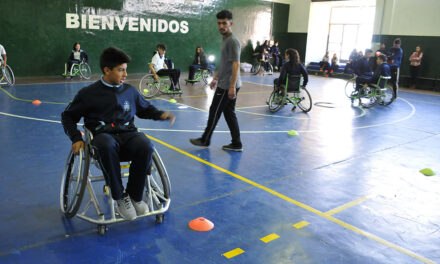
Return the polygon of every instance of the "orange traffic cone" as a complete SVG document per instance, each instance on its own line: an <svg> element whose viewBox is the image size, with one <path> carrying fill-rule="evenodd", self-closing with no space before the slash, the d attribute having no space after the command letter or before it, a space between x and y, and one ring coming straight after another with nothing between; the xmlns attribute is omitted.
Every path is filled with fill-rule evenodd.
<svg viewBox="0 0 440 264"><path fill-rule="evenodd" d="M209 220L203 217L198 217L198 218L191 220L188 224L189 228L195 231L205 232L208 231L212 230L214 228L214 224Z"/></svg>

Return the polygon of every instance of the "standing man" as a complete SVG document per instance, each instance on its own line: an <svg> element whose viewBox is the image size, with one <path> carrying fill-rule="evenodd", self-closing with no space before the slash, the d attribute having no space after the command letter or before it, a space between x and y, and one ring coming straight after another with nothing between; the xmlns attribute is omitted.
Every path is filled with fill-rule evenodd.
<svg viewBox="0 0 440 264"><path fill-rule="evenodd" d="M3 62L0 66L5 67L7 64L7 59L6 52L3 46L0 43L0 53L1 59Z"/></svg>
<svg viewBox="0 0 440 264"><path fill-rule="evenodd" d="M393 47L389 49L389 54L391 73L391 80L393 84L394 95L397 97L397 94L399 86L398 81L399 83L400 71L400 67L403 55L403 51L401 47L401 42L400 38L396 38L393 43Z"/></svg>
<svg viewBox="0 0 440 264"><path fill-rule="evenodd" d="M237 94L241 86L240 71L240 43L236 37L232 34L233 17L231 12L227 10L223 10L216 14L218 30L223 37L221 49L221 57L218 71L210 84L211 89L216 89L209 112L209 116L206 128L203 134L200 138L190 139L190 142L194 145L202 147L208 147L213 133L221 115L223 113L231 134L232 139L231 143L222 147L223 150L234 151L242 151L243 149L240 137L240 131L235 111Z"/></svg>

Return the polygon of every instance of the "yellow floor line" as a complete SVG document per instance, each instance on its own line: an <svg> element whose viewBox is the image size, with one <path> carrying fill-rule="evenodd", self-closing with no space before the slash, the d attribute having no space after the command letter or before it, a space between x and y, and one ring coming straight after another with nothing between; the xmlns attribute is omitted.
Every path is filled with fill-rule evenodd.
<svg viewBox="0 0 440 264"><path fill-rule="evenodd" d="M330 210L324 213L325 214L329 216L331 216L347 209L354 206L358 205L363 202L367 200L368 198L368 196L364 196L352 201L347 203L336 208Z"/></svg>
<svg viewBox="0 0 440 264"><path fill-rule="evenodd" d="M274 233L270 234L264 237L260 238L261 241L265 243L269 243L273 241L274 240L278 239L280 236Z"/></svg>
<svg viewBox="0 0 440 264"><path fill-rule="evenodd" d="M294 227L297 229L301 229L309 225L310 223L306 221L301 221L299 222L298 222L292 225Z"/></svg>
<svg viewBox="0 0 440 264"><path fill-rule="evenodd" d="M237 249L234 249L230 251L223 253L222 255L228 259L230 259L239 255L245 252L244 250L240 248L235 248Z"/></svg>
<svg viewBox="0 0 440 264"><path fill-rule="evenodd" d="M322 212L310 206L295 200L285 195L280 193L260 184L221 167L212 163L202 159L194 155L149 135L145 135L150 139L163 145L177 152L202 163L215 169L231 176L235 178L267 192L285 201L293 204L310 212L339 225L351 231L361 235L406 255L425 263L436 264L431 260L419 255L412 251L399 246L400 245L395 244L366 231L360 229L343 221L338 219L327 213Z"/></svg>

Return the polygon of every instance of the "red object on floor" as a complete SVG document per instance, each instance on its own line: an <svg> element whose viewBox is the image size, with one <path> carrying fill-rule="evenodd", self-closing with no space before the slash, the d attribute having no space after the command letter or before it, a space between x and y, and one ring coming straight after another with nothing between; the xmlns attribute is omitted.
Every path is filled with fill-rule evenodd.
<svg viewBox="0 0 440 264"><path fill-rule="evenodd" d="M191 230L197 231L204 232L212 230L214 228L214 224L209 220L203 217L198 217L198 218L191 220L188 225Z"/></svg>
<svg viewBox="0 0 440 264"><path fill-rule="evenodd" d="M41 104L42 102L40 100L36 99L37 100L32 101L32 104L37 106Z"/></svg>

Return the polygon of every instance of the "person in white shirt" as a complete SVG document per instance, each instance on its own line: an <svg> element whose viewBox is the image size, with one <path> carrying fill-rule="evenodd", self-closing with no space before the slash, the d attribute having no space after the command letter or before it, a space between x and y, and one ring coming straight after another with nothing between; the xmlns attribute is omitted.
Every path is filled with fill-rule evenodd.
<svg viewBox="0 0 440 264"><path fill-rule="evenodd" d="M1 66L6 66L7 64L7 57L6 52L3 46L0 43L0 54L2 62L1 61Z"/></svg>
<svg viewBox="0 0 440 264"><path fill-rule="evenodd" d="M75 63L79 64L82 61L88 63L88 57L87 53L83 50L82 50L79 42L75 42L73 45L73 47L66 64L65 66L65 70L64 75L67 75L68 72L70 72L72 65Z"/></svg>
<svg viewBox="0 0 440 264"><path fill-rule="evenodd" d="M170 90L180 90L179 77L180 79L180 69L174 69L170 66L172 65L167 65L165 57L166 48L164 44L158 44L156 47L156 52L152 58L151 62L149 65L150 70L154 76L154 77L157 81L160 78L157 76L169 76L171 81L171 85Z"/></svg>

